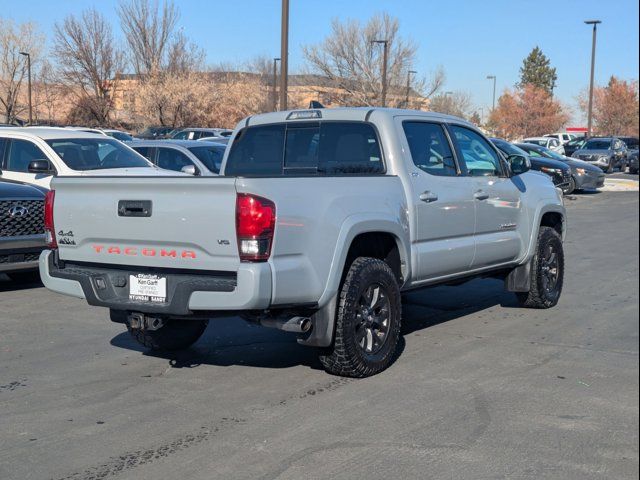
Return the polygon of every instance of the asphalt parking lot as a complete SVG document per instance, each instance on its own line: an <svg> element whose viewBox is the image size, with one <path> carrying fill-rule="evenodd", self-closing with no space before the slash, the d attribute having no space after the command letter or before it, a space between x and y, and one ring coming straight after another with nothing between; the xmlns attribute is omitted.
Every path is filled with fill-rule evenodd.
<svg viewBox="0 0 640 480"><path fill-rule="evenodd" d="M109 322L106 310L88 307L84 301L56 295L35 284L18 286L0 277L0 479L233 479L552 478L605 479L638 477L638 259L638 192L605 192L572 196L567 201L569 224L564 295L556 309L542 311L518 309L513 294L504 293L500 282L488 280L412 293L405 296L403 353L387 372L360 381L329 376L321 370L312 351L299 346L285 333L248 325L236 318L215 320L192 350L173 356L146 355L119 325Z"/></svg>

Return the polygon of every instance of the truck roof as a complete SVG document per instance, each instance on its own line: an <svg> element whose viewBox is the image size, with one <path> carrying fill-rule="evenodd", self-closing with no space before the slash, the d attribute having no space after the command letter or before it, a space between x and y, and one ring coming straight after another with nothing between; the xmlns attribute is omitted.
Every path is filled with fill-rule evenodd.
<svg viewBox="0 0 640 480"><path fill-rule="evenodd" d="M406 109L402 109L375 107L341 107L337 108L307 109L293 110L265 113L247 117L238 124L237 128L250 125L280 123L290 121L338 120L347 121L367 121L374 113L376 118L385 117L391 118L401 116L418 116L433 120L444 121L452 121L472 126L474 125L459 117L428 111L421 111ZM290 117L297 112L299 112L300 118L292 118ZM312 117L312 112L318 112L317 117Z"/></svg>

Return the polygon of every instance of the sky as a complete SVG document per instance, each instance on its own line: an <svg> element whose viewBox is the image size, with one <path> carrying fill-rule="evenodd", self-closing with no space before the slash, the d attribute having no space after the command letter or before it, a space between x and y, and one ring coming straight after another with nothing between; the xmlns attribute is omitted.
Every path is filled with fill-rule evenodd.
<svg viewBox="0 0 640 480"><path fill-rule="evenodd" d="M332 19L356 19L363 22L376 13L386 12L400 20L400 36L411 39L419 46L413 69L425 77L442 65L447 77L444 91L462 91L470 94L475 107L489 111L492 101L492 84L487 75L496 75L498 94L517 83L521 62L535 46L539 46L557 69L558 80L555 95L574 111L572 123L579 124L584 120L576 105L576 96L589 85L592 29L583 20L599 19L595 77L596 84L604 85L612 74L624 79L638 79L639 36L637 0L486 0L482 1L466 0L447 1L427 0L290 0L290 32L289 36L290 74L299 71L304 65L301 46L319 43L330 33ZM179 26L188 37L205 50L209 64L227 63L238 64L257 56L280 57L280 0L174 0L181 14ZM35 21L48 37L50 47L54 24L70 14L77 14L87 7L94 7L111 20L122 42L116 11L118 0L0 0L0 16L18 22Z"/></svg>

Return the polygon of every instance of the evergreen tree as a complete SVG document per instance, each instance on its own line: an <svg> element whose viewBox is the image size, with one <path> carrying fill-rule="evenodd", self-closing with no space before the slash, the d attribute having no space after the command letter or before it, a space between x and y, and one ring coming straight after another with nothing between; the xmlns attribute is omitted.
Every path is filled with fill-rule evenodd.
<svg viewBox="0 0 640 480"><path fill-rule="evenodd" d="M520 89L527 85L531 85L543 89L552 96L556 84L557 77L556 72L556 68L550 66L550 59L544 54L540 48L536 46L524 60L520 72L520 81L517 85Z"/></svg>

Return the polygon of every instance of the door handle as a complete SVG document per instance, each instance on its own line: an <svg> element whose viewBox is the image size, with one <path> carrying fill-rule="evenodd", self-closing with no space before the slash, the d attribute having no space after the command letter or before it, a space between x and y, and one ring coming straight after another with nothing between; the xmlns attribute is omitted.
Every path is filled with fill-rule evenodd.
<svg viewBox="0 0 640 480"><path fill-rule="evenodd" d="M484 190L480 190L474 193L474 198L477 200L485 200L489 198L489 194L483 191Z"/></svg>
<svg viewBox="0 0 640 480"><path fill-rule="evenodd" d="M419 195L420 200L426 203L429 203L434 202L438 200L438 195L430 191L426 191Z"/></svg>

